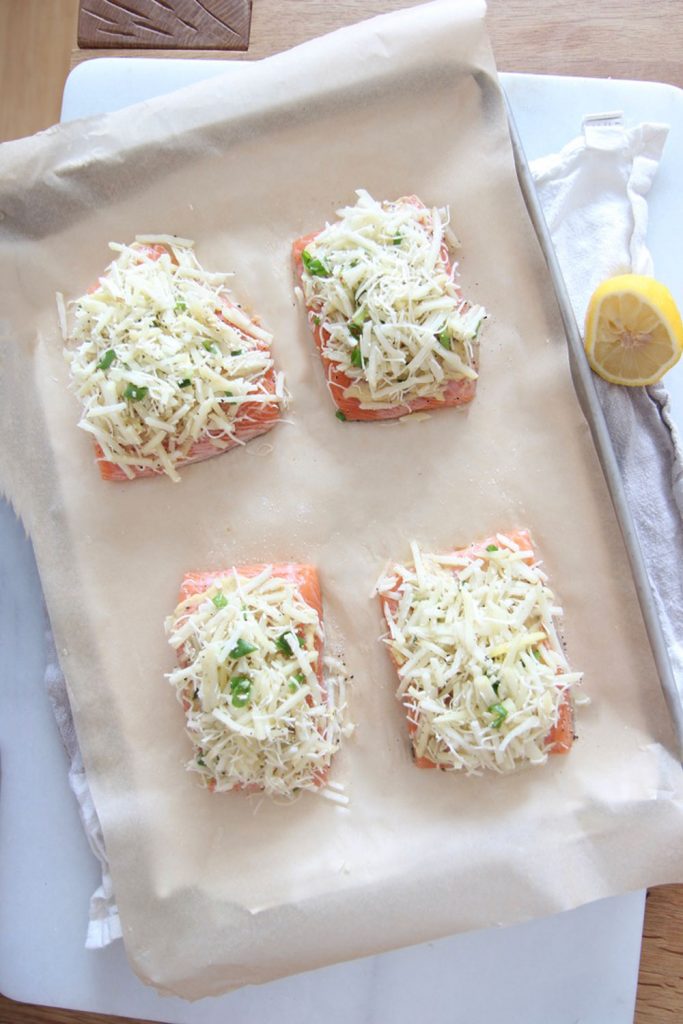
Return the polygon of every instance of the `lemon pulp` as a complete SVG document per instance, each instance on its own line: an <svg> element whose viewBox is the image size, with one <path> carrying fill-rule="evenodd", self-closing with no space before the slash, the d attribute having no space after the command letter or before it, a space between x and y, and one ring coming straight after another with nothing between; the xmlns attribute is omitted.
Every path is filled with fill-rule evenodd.
<svg viewBox="0 0 683 1024"><path fill-rule="evenodd" d="M639 386L655 383L677 362L683 350L683 324L674 300L666 286L655 280L641 275L629 274L610 278L597 287L588 304L584 342L587 358L593 370L609 382L630 386Z"/></svg>

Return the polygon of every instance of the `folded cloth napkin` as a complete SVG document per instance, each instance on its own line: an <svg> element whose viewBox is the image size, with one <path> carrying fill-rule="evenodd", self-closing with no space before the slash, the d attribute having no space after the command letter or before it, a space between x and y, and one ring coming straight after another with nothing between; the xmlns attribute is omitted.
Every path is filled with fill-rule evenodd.
<svg viewBox="0 0 683 1024"><path fill-rule="evenodd" d="M582 327L590 296L599 283L612 275L630 272L652 276L654 264L645 243L648 215L647 197L659 164L669 127L646 123L626 129L620 117L593 115L584 120L583 134L566 145L560 152L534 161L530 167L578 323ZM626 388L612 385L595 376L596 386L618 462L668 650L679 696L683 702L683 577L680 572L683 555L683 450L672 418L669 394L662 383L645 388Z"/></svg>
<svg viewBox="0 0 683 1024"><path fill-rule="evenodd" d="M647 221L647 195L658 166L668 129L664 126L644 124L627 130L622 124L596 125L594 117L586 119L583 135L570 143L558 154L538 159L531 168L578 321L582 323L589 296L600 280L620 272L652 273L652 262L645 244ZM660 385L643 390L612 387L598 379L599 393L621 469L682 698L683 689L683 581L677 571L683 557L683 474L680 445L671 419L667 391ZM71 763L69 782L78 802L88 841L102 865L102 884L91 898L86 948L105 947L122 934L101 831L74 731L65 682L55 656L46 676L48 691Z"/></svg>

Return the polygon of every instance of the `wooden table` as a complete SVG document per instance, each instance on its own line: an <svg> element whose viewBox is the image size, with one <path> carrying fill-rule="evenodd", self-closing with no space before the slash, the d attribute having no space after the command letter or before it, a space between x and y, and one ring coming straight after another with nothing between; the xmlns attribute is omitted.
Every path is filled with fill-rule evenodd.
<svg viewBox="0 0 683 1024"><path fill-rule="evenodd" d="M683 3L679 0L599 0L489 0L489 30L499 70L662 81L683 87L681 44L683 40ZM635 1020L636 1024L681 1024L683 1020L683 885L655 888L648 895ZM370 15L410 5L406 0L253 0L250 47L246 54L209 51L139 51L143 56L242 59L260 58ZM2 79L12 83L12 54L17 65L16 82L23 81L23 53L34 50L34 41L42 32L45 57L54 58L54 33L45 28L45 18L55 18L56 9L75 27L75 0L59 0L49 15L40 9L45 0L0 0L0 22L15 13L13 48L8 53ZM122 1018L21 1005L0 997L0 1024L112 1024ZM60 84L57 76L53 94L44 98L45 121L25 120L30 126L23 131L37 130L56 118L50 112L58 108ZM138 51L130 50L73 50L71 65L96 56L138 55ZM22 134L22 127L11 125L4 137Z"/></svg>

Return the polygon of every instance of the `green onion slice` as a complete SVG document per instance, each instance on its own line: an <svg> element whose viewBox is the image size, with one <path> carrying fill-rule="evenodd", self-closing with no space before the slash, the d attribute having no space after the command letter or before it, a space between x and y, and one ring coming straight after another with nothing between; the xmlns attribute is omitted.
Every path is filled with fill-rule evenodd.
<svg viewBox="0 0 683 1024"><path fill-rule="evenodd" d="M148 387L144 386L139 387L131 383L129 383L126 388L123 395L125 399L133 401L139 401L145 398L148 393Z"/></svg>
<svg viewBox="0 0 683 1024"><path fill-rule="evenodd" d="M292 634L292 630L288 630L283 633L276 639L275 644L279 651L289 657L293 657L293 651L287 637ZM300 638L294 634L300 646L303 644Z"/></svg>
<svg viewBox="0 0 683 1024"><path fill-rule="evenodd" d="M235 646L229 653L229 658L236 660L242 658L251 653L257 650L257 647L245 641L244 639L240 638Z"/></svg>
<svg viewBox="0 0 683 1024"><path fill-rule="evenodd" d="M501 703L495 703L486 708L489 712L497 716L493 723L493 728L499 729L509 714L507 710Z"/></svg>
<svg viewBox="0 0 683 1024"><path fill-rule="evenodd" d="M213 603L217 609L222 609L228 604L228 600L222 592L218 592L211 599Z"/></svg>
<svg viewBox="0 0 683 1024"><path fill-rule="evenodd" d="M305 681L305 676L302 671L298 671L291 677L289 682L288 687L291 692L295 692Z"/></svg>
<svg viewBox="0 0 683 1024"><path fill-rule="evenodd" d="M238 707L245 707L250 698L252 682L248 676L241 674L232 677L230 681L231 699L233 706Z"/></svg>
<svg viewBox="0 0 683 1024"><path fill-rule="evenodd" d="M276 639L275 644L279 651L289 657L293 657L293 652L290 644L287 638L287 634L284 633Z"/></svg>
<svg viewBox="0 0 683 1024"><path fill-rule="evenodd" d="M327 267L319 259L312 256L307 250L303 250L302 255L302 261L304 266L308 273L314 276L329 277L331 274Z"/></svg>
<svg viewBox="0 0 683 1024"><path fill-rule="evenodd" d="M97 364L97 369L103 370L107 370L111 366L114 361L116 357L115 350L113 349L108 349L105 353L101 360Z"/></svg>

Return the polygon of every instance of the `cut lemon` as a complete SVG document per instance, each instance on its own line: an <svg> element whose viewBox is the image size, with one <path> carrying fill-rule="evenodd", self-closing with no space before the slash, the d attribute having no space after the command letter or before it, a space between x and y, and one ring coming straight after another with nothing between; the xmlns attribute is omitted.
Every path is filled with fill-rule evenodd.
<svg viewBox="0 0 683 1024"><path fill-rule="evenodd" d="M678 361L683 350L683 323L675 302L666 286L649 277L628 274L613 277L600 284L591 297L587 310L584 342L586 354L592 369L608 382L629 386L641 386L655 383Z"/></svg>

